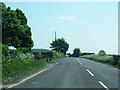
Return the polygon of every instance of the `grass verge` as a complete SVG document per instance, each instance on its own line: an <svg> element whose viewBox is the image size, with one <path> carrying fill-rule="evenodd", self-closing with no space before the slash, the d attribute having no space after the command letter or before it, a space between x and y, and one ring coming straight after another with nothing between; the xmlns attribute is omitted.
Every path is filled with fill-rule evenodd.
<svg viewBox="0 0 120 90"><path fill-rule="evenodd" d="M93 55L88 55L80 56L80 57L88 59L93 60L97 62L99 62L107 64L112 65L116 67L120 68L120 61L119 59L118 64L114 65L115 61L113 57L114 56L107 55L103 55L103 56L95 54L91 54Z"/></svg>
<svg viewBox="0 0 120 90"><path fill-rule="evenodd" d="M27 54L21 53L17 53L15 57L15 54L13 58L13 54L11 54L7 56L2 55L2 84L5 85L13 84L18 82L22 79L35 73L36 72L37 72L42 69L45 68L46 65L49 64L54 63L54 62L50 60L51 61L46 61L46 58L37 59L37 60L35 63L34 56L32 53L25 53ZM53 59L64 57L60 54L60 56L57 52L57 55L55 54Z"/></svg>

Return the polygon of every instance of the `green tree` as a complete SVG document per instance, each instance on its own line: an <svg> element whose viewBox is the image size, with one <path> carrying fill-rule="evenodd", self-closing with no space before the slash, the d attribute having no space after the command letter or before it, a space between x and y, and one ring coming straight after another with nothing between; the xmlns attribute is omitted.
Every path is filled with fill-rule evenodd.
<svg viewBox="0 0 120 90"><path fill-rule="evenodd" d="M31 37L31 29L27 24L27 19L23 12L19 9L13 10L12 11L10 7L6 7L4 3L0 3L0 5L2 8L2 43L6 45L15 47L16 48L22 47L27 48L32 48L33 46L33 41Z"/></svg>
<svg viewBox="0 0 120 90"><path fill-rule="evenodd" d="M60 52L66 54L67 51L69 47L69 44L66 42L64 38L59 39L61 38L58 39L54 41L53 40L51 44L50 42L51 46L50 49L51 47L53 51L54 50L58 52Z"/></svg>
<svg viewBox="0 0 120 90"><path fill-rule="evenodd" d="M73 51L73 55L71 56L75 57L79 57L81 53L79 48L75 48Z"/></svg>
<svg viewBox="0 0 120 90"><path fill-rule="evenodd" d="M97 53L102 56L106 55L106 52L103 50L101 50Z"/></svg>

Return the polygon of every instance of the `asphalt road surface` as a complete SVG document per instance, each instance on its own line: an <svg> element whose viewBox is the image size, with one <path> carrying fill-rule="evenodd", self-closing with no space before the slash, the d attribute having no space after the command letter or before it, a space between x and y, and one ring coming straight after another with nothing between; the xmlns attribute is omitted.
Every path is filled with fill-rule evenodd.
<svg viewBox="0 0 120 90"><path fill-rule="evenodd" d="M29 79L20 84L17 85L11 88L103 88L103 90L112 90L109 88L118 88L118 70L110 66L103 64L98 63L93 61L81 58L66 57L66 58L61 59L54 61L58 64L55 65L51 68Z"/></svg>

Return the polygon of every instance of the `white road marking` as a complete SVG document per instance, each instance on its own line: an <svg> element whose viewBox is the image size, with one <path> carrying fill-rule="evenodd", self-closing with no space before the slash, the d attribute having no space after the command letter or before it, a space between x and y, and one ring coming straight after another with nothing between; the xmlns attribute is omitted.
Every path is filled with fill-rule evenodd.
<svg viewBox="0 0 120 90"><path fill-rule="evenodd" d="M107 86L100 81L99 82L106 90L110 90Z"/></svg>
<svg viewBox="0 0 120 90"><path fill-rule="evenodd" d="M45 69L40 71L40 72L34 74L24 79L18 83L14 84L9 86L8 89L18 85L33 77L49 69L53 67L59 63L57 61L57 63L53 65L54 64L49 65L49 67Z"/></svg>
<svg viewBox="0 0 120 90"><path fill-rule="evenodd" d="M31 82L34 84L38 84L40 82Z"/></svg>
<svg viewBox="0 0 120 90"><path fill-rule="evenodd" d="M118 69L113 67L113 69L118 71Z"/></svg>
<svg viewBox="0 0 120 90"><path fill-rule="evenodd" d="M87 69L88 73L92 76L94 76L94 74Z"/></svg>
<svg viewBox="0 0 120 90"><path fill-rule="evenodd" d="M2 89L2 85L0 85L0 90Z"/></svg>
<svg viewBox="0 0 120 90"><path fill-rule="evenodd" d="M76 60L80 63L78 64L82 65L82 64L77 58Z"/></svg>

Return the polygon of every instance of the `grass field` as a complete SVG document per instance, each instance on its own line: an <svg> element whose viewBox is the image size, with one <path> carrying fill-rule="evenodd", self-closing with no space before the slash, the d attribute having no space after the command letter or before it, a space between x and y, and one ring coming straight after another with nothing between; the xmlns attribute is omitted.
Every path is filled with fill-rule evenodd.
<svg viewBox="0 0 120 90"><path fill-rule="evenodd" d="M114 65L114 59L113 56L108 55L104 55L102 56L97 54L94 54L90 55L85 55L80 57L92 60L99 62L108 64L113 65ZM116 66L120 68L120 60L119 60L117 65L114 66Z"/></svg>

